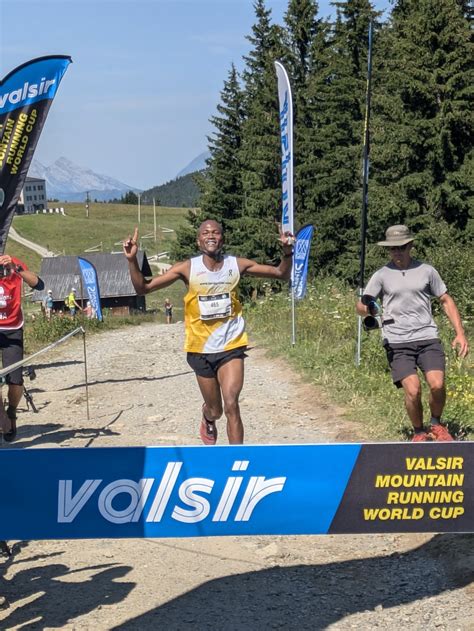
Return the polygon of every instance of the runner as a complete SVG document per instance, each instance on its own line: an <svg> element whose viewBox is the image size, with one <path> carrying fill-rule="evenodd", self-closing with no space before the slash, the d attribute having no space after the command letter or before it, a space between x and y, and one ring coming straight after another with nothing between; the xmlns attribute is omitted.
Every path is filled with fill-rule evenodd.
<svg viewBox="0 0 474 631"><path fill-rule="evenodd" d="M227 420L227 436L230 444L242 444L244 437L244 430L240 414L239 397L244 381L244 362L247 339L241 304L236 296L240 277L244 275L283 280L289 280L291 272L294 237L289 233L280 233L279 240L283 249L283 258L278 266L260 264L252 260L223 254L224 239L222 227L216 220L205 220L198 229L197 242L201 255L175 264L162 275L146 280L140 270L136 256L138 249L138 228L123 244L124 253L128 260L132 283L139 296L166 287L181 279L189 288L184 300L185 324L185 349L188 363L194 370L203 399L200 435L205 445L215 445L217 438L216 421L225 413Z"/></svg>

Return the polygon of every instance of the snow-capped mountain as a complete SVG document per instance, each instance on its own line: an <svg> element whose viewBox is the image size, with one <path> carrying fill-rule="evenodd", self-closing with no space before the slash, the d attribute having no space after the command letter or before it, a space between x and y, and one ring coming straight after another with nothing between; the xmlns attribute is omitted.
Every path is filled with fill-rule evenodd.
<svg viewBox="0 0 474 631"><path fill-rule="evenodd" d="M178 178L191 173L205 169L207 166L206 161L210 156L210 151L204 151L195 158L184 168L175 176Z"/></svg>
<svg viewBox="0 0 474 631"><path fill-rule="evenodd" d="M131 190L136 191L140 190L117 180L109 176L96 173L90 169L77 165L65 157L61 157L49 166L45 166L33 158L28 174L29 177L36 177L46 180L47 198L55 198L62 201L83 201L88 191L91 199L102 201L120 197L126 192Z"/></svg>

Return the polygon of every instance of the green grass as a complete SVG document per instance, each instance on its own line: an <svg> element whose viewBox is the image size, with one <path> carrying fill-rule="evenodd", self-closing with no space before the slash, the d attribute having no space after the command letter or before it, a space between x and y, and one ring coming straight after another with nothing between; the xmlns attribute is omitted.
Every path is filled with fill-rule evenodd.
<svg viewBox="0 0 474 631"><path fill-rule="evenodd" d="M42 258L38 254L22 245L16 242L9 238L7 241L5 252L11 256L18 258L26 264L28 268L35 272L39 272L41 266L41 262Z"/></svg>
<svg viewBox="0 0 474 631"><path fill-rule="evenodd" d="M356 368L355 361L357 323L354 292L332 280L318 281L316 287L310 287L306 298L297 304L297 316L296 320L297 342L294 348L291 344L291 314L289 297L285 294L271 295L247 310L247 319L251 333L263 342L274 354L283 356L311 382L321 386L330 399L346 407L349 418L362 422L367 439L397 440L408 435L410 424L404 408L403 394L392 385L389 371L379 332L363 333L361 366ZM457 359L450 345L454 334L445 316L438 316L437 321L446 351L447 359L447 403L443 417L449 421L449 428L460 438L474 438L472 412L474 397L474 376L471 362ZM429 422L429 409L427 403L427 391L424 387L424 399L425 421Z"/></svg>
<svg viewBox="0 0 474 631"><path fill-rule="evenodd" d="M185 220L188 210L181 208L156 207L157 227L157 240L142 237L154 232L154 220L153 207L142 205L140 215L140 225L138 221L138 208L134 205L91 203L87 219L84 204L63 204L66 216L55 214L46 214L15 216L13 225L20 235L58 254L75 255L95 246L100 246L99 250L104 252L121 251L121 242L138 225L141 238L140 247L146 251L148 256L167 251L175 237L175 233L161 231L161 227L176 230ZM147 309L155 312L157 322L165 322L163 305L165 298L169 298L174 306L173 315L175 321L183 319L183 297L186 291L184 285L178 282L168 289L148 295L146 299ZM6 251L10 254L24 261L32 270L39 272L42 258L32 251L9 238ZM25 312L39 312L39 306L30 305L25 300ZM154 276L158 273L157 267L151 266ZM170 262L165 258L160 260L164 262Z"/></svg>
<svg viewBox="0 0 474 631"><path fill-rule="evenodd" d="M141 240L141 247L146 250L148 256L168 250L171 243L175 237L175 233L164 233L159 229L162 227L174 230L185 221L187 209L160 207L156 208L157 226L157 242L152 238L142 239L146 235L154 232L153 206L141 206L141 220L139 225L137 207L133 205L90 203L89 218L86 218L84 204L63 204L66 216L55 214L46 214L15 216L13 225L20 235L40 245L57 254L72 255L81 253L90 248L97 246L104 252L121 251L121 242L138 224ZM13 242L10 238L8 246Z"/></svg>

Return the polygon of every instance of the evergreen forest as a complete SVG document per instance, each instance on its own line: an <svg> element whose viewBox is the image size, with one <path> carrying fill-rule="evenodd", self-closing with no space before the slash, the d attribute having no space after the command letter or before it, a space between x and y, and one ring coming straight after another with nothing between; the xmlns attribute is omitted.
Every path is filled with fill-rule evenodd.
<svg viewBox="0 0 474 631"><path fill-rule="evenodd" d="M437 266L466 315L472 314L473 236L472 182L473 178L472 56L471 5L467 0L393 0L390 15L382 18L368 0L341 0L333 3L337 16L332 23L319 16L316 0L289 0L282 24L275 24L264 0L254 0L255 21L248 38L250 48L239 73L232 61L212 121L214 132L208 139L210 154L207 169L196 176L200 192L199 211L189 211L186 226L179 230L174 255L178 260L194 254L196 230L203 218L215 218L224 225L228 252L266 262L279 260L276 222L281 218L281 157L277 84L274 61L281 60L290 75L294 108L294 152L295 229L309 222L315 226L310 263L310 275L332 275L357 287L359 272L363 145L366 98L369 22L374 23L372 71L367 249L367 275L385 261L384 254L376 244L390 224L406 223L416 235L416 255ZM251 280L246 289L259 283Z"/></svg>

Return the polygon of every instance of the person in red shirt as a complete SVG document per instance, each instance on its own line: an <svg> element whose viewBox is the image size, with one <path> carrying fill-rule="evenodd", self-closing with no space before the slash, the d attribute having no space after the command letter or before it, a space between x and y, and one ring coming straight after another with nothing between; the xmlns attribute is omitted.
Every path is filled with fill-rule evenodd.
<svg viewBox="0 0 474 631"><path fill-rule="evenodd" d="M22 285L23 281L32 288L41 290L45 285L34 272L29 271L23 262L6 254L1 254L0 259L0 348L4 368L23 360L23 327L24 321L21 305ZM23 394L23 371L21 367L14 370L5 377L8 385L8 407L6 411L6 419L2 400L0 413L2 417L3 437L7 442L12 442L16 437L17 407Z"/></svg>

